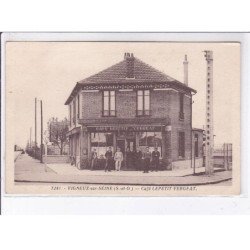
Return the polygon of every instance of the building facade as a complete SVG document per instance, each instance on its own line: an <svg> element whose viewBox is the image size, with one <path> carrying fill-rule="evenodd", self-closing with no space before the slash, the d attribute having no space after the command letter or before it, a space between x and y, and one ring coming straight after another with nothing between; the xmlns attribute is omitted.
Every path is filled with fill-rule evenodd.
<svg viewBox="0 0 250 250"><path fill-rule="evenodd" d="M148 146L151 152L156 146L160 153L162 162L166 169L173 169L173 166L192 167L193 146L192 119L192 95L197 92L187 85L187 76L184 77L184 84L155 69L137 58L132 54L125 52L124 59L120 62L95 75L78 82L65 103L69 108L69 131L67 135L69 137L70 155L76 165L86 165L91 156L91 152L95 149L99 158L103 159L107 148L111 147L114 154L118 146L126 157L125 152L127 148L134 152L138 147L143 153ZM187 59L184 62L184 72L187 72ZM127 168L124 164L123 168Z"/></svg>

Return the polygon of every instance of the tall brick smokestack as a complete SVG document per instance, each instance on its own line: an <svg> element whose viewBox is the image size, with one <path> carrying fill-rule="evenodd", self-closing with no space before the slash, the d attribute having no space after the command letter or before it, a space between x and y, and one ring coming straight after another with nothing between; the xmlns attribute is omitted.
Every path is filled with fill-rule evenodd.
<svg viewBox="0 0 250 250"><path fill-rule="evenodd" d="M126 78L134 78L134 58L133 53L129 54L131 53L126 53L124 54L124 58L126 61Z"/></svg>
<svg viewBox="0 0 250 250"><path fill-rule="evenodd" d="M185 58L183 63L184 69L184 84L187 85L188 85L188 66L187 55L185 55Z"/></svg>

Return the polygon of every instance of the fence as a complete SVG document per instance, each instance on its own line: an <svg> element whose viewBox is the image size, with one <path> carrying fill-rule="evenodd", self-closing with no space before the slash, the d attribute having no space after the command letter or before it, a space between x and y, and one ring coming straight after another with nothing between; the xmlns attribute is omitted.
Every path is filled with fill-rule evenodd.
<svg viewBox="0 0 250 250"><path fill-rule="evenodd" d="M214 166L219 167L225 168L227 170L231 170L232 168L232 144L230 143L224 143L224 144L220 146L216 146L214 147L213 158L214 162Z"/></svg>
<svg viewBox="0 0 250 250"><path fill-rule="evenodd" d="M47 155L47 158L44 154L43 158L45 162L46 160L46 163L50 164L54 163L52 164L63 164L70 163L70 157L66 155Z"/></svg>

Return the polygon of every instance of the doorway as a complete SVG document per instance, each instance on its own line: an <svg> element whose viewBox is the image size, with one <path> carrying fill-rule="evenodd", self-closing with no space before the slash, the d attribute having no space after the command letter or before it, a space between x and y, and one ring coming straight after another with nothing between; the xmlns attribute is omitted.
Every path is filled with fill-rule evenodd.
<svg viewBox="0 0 250 250"><path fill-rule="evenodd" d="M128 138L127 141L127 148L130 148L130 151L135 152L136 150L136 140L133 138Z"/></svg>
<svg viewBox="0 0 250 250"><path fill-rule="evenodd" d="M125 152L125 139L117 139L117 145L116 145L118 149L118 146L123 154L124 156Z"/></svg>
<svg viewBox="0 0 250 250"><path fill-rule="evenodd" d="M126 141L126 156L125 154L126 169L131 170L135 168L134 163L136 146L136 142L135 138L127 138ZM130 151L127 150L130 149Z"/></svg>

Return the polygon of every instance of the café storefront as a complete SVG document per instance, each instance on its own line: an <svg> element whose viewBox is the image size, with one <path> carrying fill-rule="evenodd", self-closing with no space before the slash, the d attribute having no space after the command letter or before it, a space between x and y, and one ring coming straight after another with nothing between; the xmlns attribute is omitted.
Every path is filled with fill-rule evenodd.
<svg viewBox="0 0 250 250"><path fill-rule="evenodd" d="M143 154L148 146L151 153L156 146L160 154L161 161L165 160L167 162L169 159L170 153L169 151L171 147L170 145L171 141L171 126L163 123L161 124L156 124L140 125L138 124L130 124L114 125L110 124L94 125L89 124L84 126L85 134L88 139L87 148L87 155L89 159L91 156L91 152L95 149L97 153L99 159L105 159L105 154L109 147L111 147L113 154L116 152L118 147L120 148L123 153L124 157L124 161L121 168L126 169L126 159L128 148L132 153L139 149Z"/></svg>

